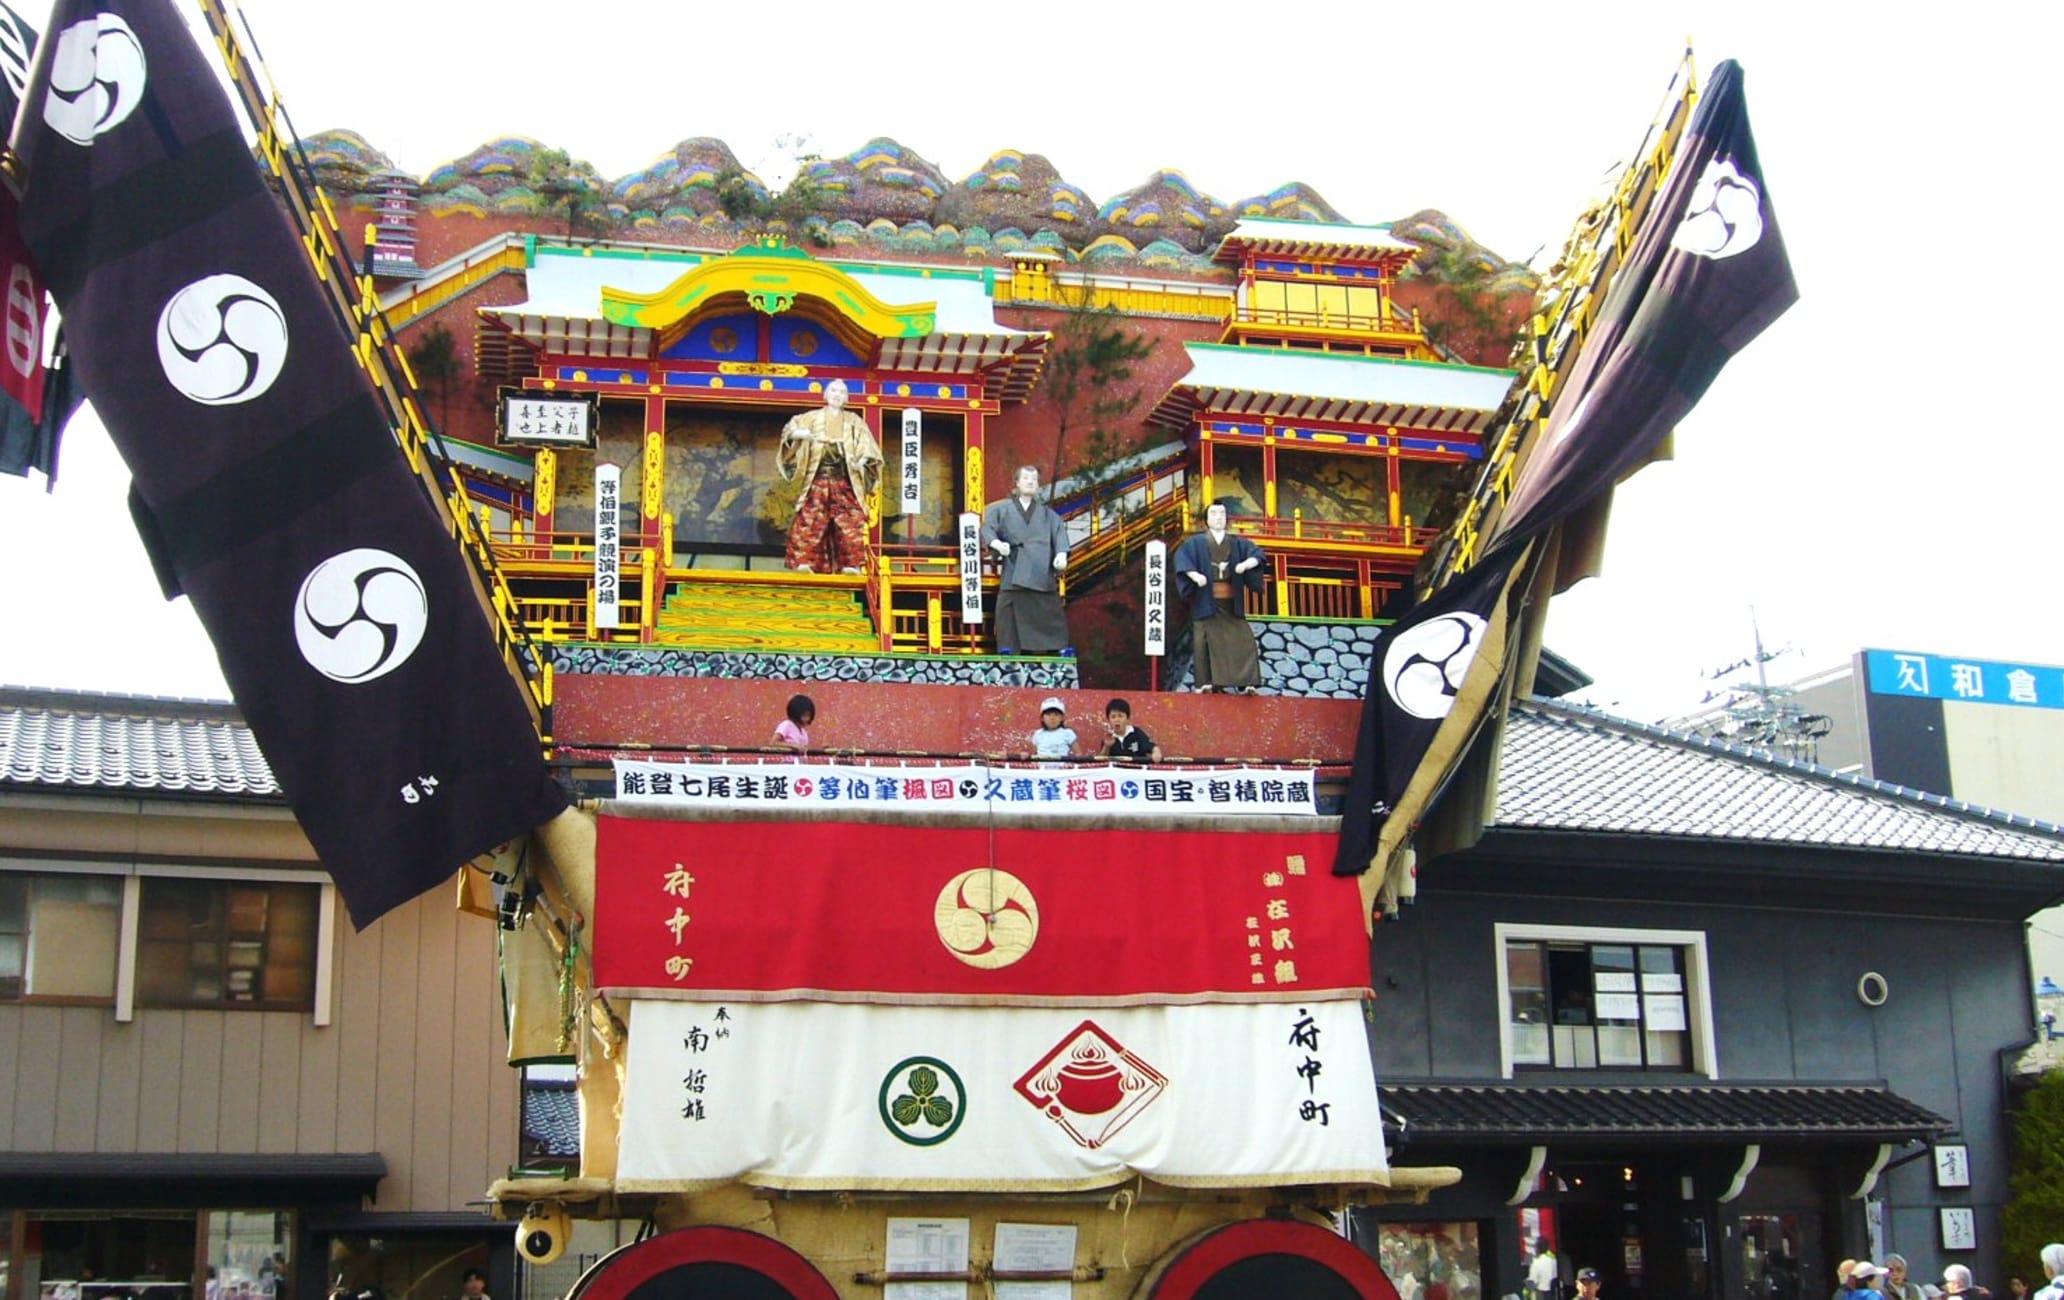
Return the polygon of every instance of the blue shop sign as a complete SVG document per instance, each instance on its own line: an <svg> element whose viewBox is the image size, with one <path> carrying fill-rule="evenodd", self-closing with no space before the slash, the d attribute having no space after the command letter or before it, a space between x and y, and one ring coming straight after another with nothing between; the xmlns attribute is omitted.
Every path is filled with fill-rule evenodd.
<svg viewBox="0 0 2064 1300"><path fill-rule="evenodd" d="M1906 652L1869 649L1865 651L1868 689L1877 694L2064 710L2064 668Z"/></svg>

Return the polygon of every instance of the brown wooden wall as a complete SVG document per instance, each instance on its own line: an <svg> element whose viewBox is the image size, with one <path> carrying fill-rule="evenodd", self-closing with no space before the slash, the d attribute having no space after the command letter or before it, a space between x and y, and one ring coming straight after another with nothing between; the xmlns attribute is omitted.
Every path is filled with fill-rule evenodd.
<svg viewBox="0 0 2064 1300"><path fill-rule="evenodd" d="M137 1009L133 1023L117 1024L113 1007L0 1003L0 1150L21 1152L380 1153L389 1169L372 1208L382 1211L462 1211L514 1163L518 1144L519 1073L507 1066L492 922L457 913L449 887L437 889L359 933L338 912L332 1024L318 1029L310 1013ZM36 816L0 816L0 857L42 837L24 825ZM133 813L119 830L141 857L155 827ZM108 819L94 818L99 833L115 832ZM216 827L235 840L238 826ZM181 833L199 829L183 817Z"/></svg>

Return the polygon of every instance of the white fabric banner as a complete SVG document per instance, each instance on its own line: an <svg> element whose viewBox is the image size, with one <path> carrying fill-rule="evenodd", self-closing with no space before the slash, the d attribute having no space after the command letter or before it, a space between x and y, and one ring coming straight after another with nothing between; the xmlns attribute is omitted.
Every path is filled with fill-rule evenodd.
<svg viewBox="0 0 2064 1300"><path fill-rule="evenodd" d="M593 622L597 629L612 629L620 626L620 498L621 468L612 463L605 462L596 464L594 472L594 577Z"/></svg>
<svg viewBox="0 0 2064 1300"><path fill-rule="evenodd" d="M1136 814L1317 816L1313 773L1308 769L1239 767L1192 771L1141 768L1116 764L1069 764L1038 768L960 764L859 766L850 764L773 762L740 764L680 763L618 758L614 760L616 799L629 803L741 808L794 807L879 809L919 816L947 811L1053 814L1107 813Z"/></svg>
<svg viewBox="0 0 2064 1300"><path fill-rule="evenodd" d="M1147 542L1144 551L1143 649L1146 656L1165 656L1167 639L1167 545L1161 539Z"/></svg>
<svg viewBox="0 0 2064 1300"><path fill-rule="evenodd" d="M1388 1178L1374 1078L1359 1002L1232 1004L1096 1010L879 1006L725 1003L633 1002L617 1181L620 1191L688 1190L734 1180L765 1187L828 1190L1072 1190L1114 1185L1139 1174L1179 1187L1386 1183Z"/></svg>
<svg viewBox="0 0 2064 1300"><path fill-rule="evenodd" d="M962 513L958 521L959 572L961 595L961 620L967 624L981 624L984 620L981 572L981 515L974 513Z"/></svg>
<svg viewBox="0 0 2064 1300"><path fill-rule="evenodd" d="M922 412L915 408L903 410L901 418L901 442L899 464L899 513L906 516L916 516L922 512L921 462L922 458Z"/></svg>

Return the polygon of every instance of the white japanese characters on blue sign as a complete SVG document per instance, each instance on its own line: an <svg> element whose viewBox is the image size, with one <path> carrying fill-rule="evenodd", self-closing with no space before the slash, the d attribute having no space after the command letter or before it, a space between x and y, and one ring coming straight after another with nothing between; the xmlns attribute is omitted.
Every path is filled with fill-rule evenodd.
<svg viewBox="0 0 2064 1300"><path fill-rule="evenodd" d="M2029 707L2064 709L2064 668L1873 649L1864 651L1869 692L1874 694Z"/></svg>

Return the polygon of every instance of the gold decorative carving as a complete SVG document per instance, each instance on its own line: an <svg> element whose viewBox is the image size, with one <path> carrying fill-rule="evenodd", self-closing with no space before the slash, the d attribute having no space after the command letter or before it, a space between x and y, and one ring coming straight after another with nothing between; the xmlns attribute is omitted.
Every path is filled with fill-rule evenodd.
<svg viewBox="0 0 2064 1300"><path fill-rule="evenodd" d="M659 516L663 501L665 459L663 432L651 429L645 436L643 473L641 491L641 514L644 519L655 519Z"/></svg>
<svg viewBox="0 0 2064 1300"><path fill-rule="evenodd" d="M720 362L717 367L719 374L728 375L802 378L809 373L805 366L790 363Z"/></svg>
<svg viewBox="0 0 2064 1300"><path fill-rule="evenodd" d="M534 508L539 515L548 515L555 509L557 452L550 449L540 449L535 453L533 482Z"/></svg>

